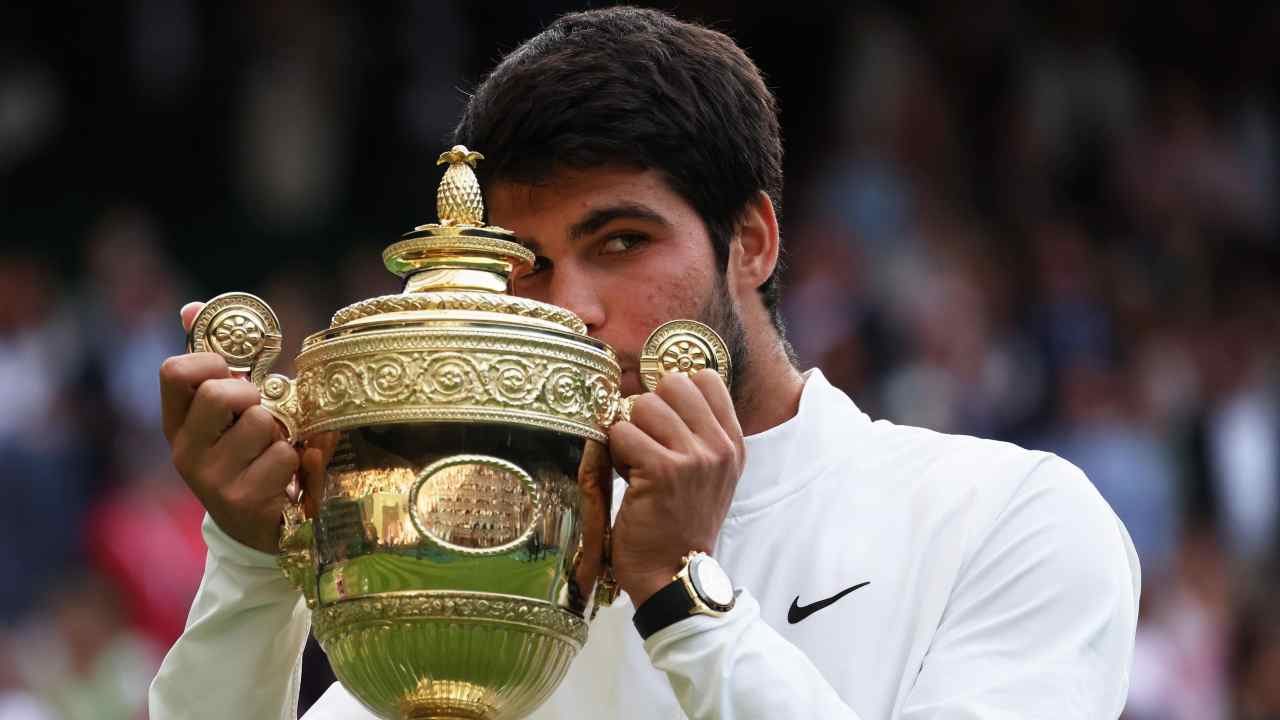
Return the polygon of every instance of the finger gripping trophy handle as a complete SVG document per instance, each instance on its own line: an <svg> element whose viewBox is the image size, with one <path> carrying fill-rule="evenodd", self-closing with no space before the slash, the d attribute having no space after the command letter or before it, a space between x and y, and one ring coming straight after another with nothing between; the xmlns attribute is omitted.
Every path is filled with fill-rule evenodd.
<svg viewBox="0 0 1280 720"><path fill-rule="evenodd" d="M194 319L188 340L188 352L214 352L225 360L231 372L245 376L259 388L262 406L283 424L291 444L299 441L299 415L295 382L284 375L267 373L282 348L282 332L277 316L263 300L249 293L234 292L216 296L204 306ZM304 594L309 607L315 607L315 568L312 552L312 524L305 516L301 503L297 501L286 504L282 519L279 564L287 579Z"/></svg>
<svg viewBox="0 0 1280 720"><path fill-rule="evenodd" d="M641 383L647 392L654 392L661 378L669 374L692 375L704 369L713 370L720 376L726 387L730 385L732 374L732 357L727 343L712 327L698 321L686 319L678 319L664 323L650 333L644 344L640 358ZM610 606L616 599L620 590L613 571L612 554L612 534L606 517L604 536L604 552L602 576L596 586L595 609ZM606 404L609 409L604 424L606 429L619 422L630 422L633 407L638 395L624 396L615 388Z"/></svg>
<svg viewBox="0 0 1280 720"><path fill-rule="evenodd" d="M214 352L223 358L232 372L244 375L258 387L262 396L262 406L274 415L285 428L291 442L298 440L298 415L294 380L279 374L267 374L280 352L283 338L277 315L263 300L249 293L234 292L219 295L210 300L195 317L188 340L188 351L193 352Z"/></svg>

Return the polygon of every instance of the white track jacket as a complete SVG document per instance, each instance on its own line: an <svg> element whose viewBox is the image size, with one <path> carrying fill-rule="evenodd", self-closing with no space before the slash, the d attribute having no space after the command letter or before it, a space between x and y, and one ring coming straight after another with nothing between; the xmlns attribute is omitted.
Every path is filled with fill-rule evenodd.
<svg viewBox="0 0 1280 720"><path fill-rule="evenodd" d="M642 640L630 621L635 610L625 595L592 622L588 641L552 698L532 716L536 720L673 718L883 720L1100 720L1118 717L1125 704L1138 608L1140 573L1135 550L1121 522L1078 469L1053 455L1001 443L872 421L816 370L807 373L798 415L781 425L746 439L747 463L714 553L740 592L735 609L721 619L695 615ZM206 518L204 532L209 550L205 574L184 634L169 652L150 690L151 719L295 718L301 652L309 630L309 612L276 567L274 557L237 544ZM305 714L305 720L344 720L374 718L337 683ZM626 490L618 479L615 498Z"/></svg>

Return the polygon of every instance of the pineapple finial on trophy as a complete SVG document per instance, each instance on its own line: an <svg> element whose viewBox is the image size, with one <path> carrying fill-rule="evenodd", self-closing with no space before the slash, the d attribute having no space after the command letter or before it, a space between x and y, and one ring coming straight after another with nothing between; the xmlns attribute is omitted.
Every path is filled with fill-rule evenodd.
<svg viewBox="0 0 1280 720"><path fill-rule="evenodd" d="M436 191L438 222L420 225L384 250L383 261L389 270L405 279L404 293L459 291L475 291L504 294L508 292L508 280L517 267L534 264L535 255L516 241L516 234L503 228L484 224L485 207L482 191L472 167L485 156L460 144L439 155L438 165L449 165Z"/></svg>
<svg viewBox="0 0 1280 720"><path fill-rule="evenodd" d="M436 164L449 164L448 168L438 188L437 197L437 209L440 226L455 226L459 225L482 226L484 213L483 198L478 181L473 170L477 161L485 159L481 153L470 151L463 145L456 145L452 149L441 154Z"/></svg>

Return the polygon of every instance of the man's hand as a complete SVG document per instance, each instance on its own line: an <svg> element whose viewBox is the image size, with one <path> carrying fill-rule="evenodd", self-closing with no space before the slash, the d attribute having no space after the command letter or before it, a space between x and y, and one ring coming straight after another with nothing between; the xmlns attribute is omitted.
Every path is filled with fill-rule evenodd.
<svg viewBox="0 0 1280 720"><path fill-rule="evenodd" d="M281 514L288 499L286 489L299 466L298 453L284 438L275 418L260 404L259 388L243 379L232 377L225 361L215 353L194 353L170 357L161 365L160 374L164 432L172 450L172 463L221 529L242 544L273 554L278 552L278 537ZM189 303L180 311L184 327L188 332L203 303Z"/></svg>
<svg viewBox="0 0 1280 720"><path fill-rule="evenodd" d="M727 389L717 372L704 370L691 377L676 372L663 377L654 392L636 397L629 422L616 423L609 431L610 449L616 469L630 482L614 525L612 555L615 577L637 607L669 582L681 567L682 557L692 550L712 552L746 459L741 429Z"/></svg>

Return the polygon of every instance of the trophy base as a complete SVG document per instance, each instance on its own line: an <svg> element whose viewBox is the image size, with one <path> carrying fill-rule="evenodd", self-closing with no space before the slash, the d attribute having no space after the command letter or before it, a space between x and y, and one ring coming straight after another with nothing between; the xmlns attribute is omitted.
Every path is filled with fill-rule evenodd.
<svg viewBox="0 0 1280 720"><path fill-rule="evenodd" d="M484 702L486 698L492 700L492 692L473 683L458 681L433 682L425 680L419 683L419 691L406 698L401 705L402 720L493 720L500 716L498 710L491 704Z"/></svg>
<svg viewBox="0 0 1280 720"><path fill-rule="evenodd" d="M572 659L586 639L586 621L547 602L496 594L441 591L421 591L384 594L320 607L312 617L317 636L342 684L374 714L387 720L513 720L527 716L543 702L561 682Z"/></svg>

